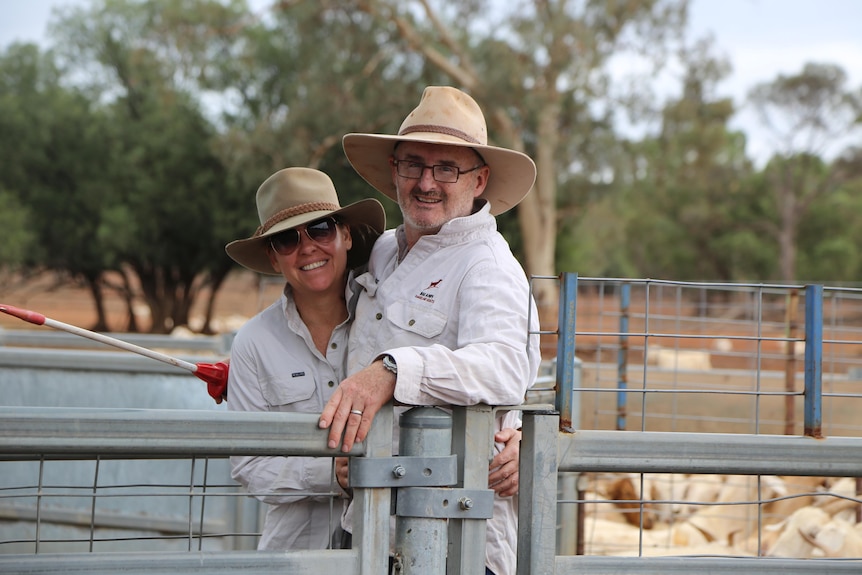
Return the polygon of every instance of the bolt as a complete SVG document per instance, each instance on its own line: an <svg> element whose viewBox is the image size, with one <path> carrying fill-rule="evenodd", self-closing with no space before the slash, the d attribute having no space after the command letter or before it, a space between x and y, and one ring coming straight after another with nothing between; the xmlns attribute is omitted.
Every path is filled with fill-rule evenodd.
<svg viewBox="0 0 862 575"><path fill-rule="evenodd" d="M397 478L401 478L405 476L406 476L407 472L405 468L401 465L397 465L393 468L392 472L394 477Z"/></svg>
<svg viewBox="0 0 862 575"><path fill-rule="evenodd" d="M462 510L468 510L472 509L473 505L473 500L467 497L464 497L459 500L459 504Z"/></svg>

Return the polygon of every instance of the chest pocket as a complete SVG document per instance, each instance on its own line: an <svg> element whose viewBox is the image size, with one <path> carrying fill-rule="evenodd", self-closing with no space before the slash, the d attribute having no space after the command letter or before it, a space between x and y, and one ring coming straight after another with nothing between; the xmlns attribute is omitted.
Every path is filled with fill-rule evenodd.
<svg viewBox="0 0 862 575"><path fill-rule="evenodd" d="M414 306L408 305L403 302L395 302L387 308L387 316L390 322L403 331L427 338L435 338L443 332L447 322L447 315L425 306Z"/></svg>
<svg viewBox="0 0 862 575"><path fill-rule="evenodd" d="M304 408L316 407L321 402L315 399L316 386L313 376L306 372L294 375L288 374L271 375L261 382L262 393L265 399L270 405L278 407L291 406L290 411L298 411Z"/></svg>

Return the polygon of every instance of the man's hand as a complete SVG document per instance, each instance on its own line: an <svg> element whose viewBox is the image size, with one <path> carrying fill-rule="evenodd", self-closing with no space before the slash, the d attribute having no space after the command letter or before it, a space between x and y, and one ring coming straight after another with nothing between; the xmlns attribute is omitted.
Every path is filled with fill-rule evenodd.
<svg viewBox="0 0 862 575"><path fill-rule="evenodd" d="M342 452L349 452L355 442L361 442L366 438L374 417L381 407L394 397L396 375L384 367L381 360L377 360L367 367L342 381L324 408L319 421L319 427L323 429L329 428L328 448L336 448L343 435Z"/></svg>
<svg viewBox="0 0 862 575"><path fill-rule="evenodd" d="M335 471L336 479L340 487L350 496L352 496L352 491L349 484L349 458L345 457L335 457Z"/></svg>
<svg viewBox="0 0 862 575"><path fill-rule="evenodd" d="M519 487L519 460L521 431L510 428L505 428L495 434L495 442L505 443L502 451L495 456L489 466L490 471L488 480L489 488L493 489L499 497L509 497L517 494Z"/></svg>

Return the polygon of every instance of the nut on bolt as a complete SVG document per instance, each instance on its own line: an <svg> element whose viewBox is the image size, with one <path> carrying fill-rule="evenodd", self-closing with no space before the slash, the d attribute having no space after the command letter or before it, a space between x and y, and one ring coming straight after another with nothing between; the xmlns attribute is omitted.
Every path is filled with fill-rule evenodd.
<svg viewBox="0 0 862 575"><path fill-rule="evenodd" d="M473 502L471 498L467 497L462 497L459 501L459 505L462 510L468 510L472 509L473 505Z"/></svg>
<svg viewBox="0 0 862 575"><path fill-rule="evenodd" d="M401 478L405 476L406 476L407 472L405 468L401 465L399 465L401 464L397 465L393 468L392 473L395 478Z"/></svg>

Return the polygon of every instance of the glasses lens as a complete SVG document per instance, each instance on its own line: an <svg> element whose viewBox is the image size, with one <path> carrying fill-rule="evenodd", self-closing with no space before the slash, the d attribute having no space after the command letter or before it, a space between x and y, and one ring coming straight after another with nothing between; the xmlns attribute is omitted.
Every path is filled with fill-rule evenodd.
<svg viewBox="0 0 862 575"><path fill-rule="evenodd" d="M289 255L295 251L299 243L299 232L295 229L289 229L272 236L270 242L273 249L278 253L282 255Z"/></svg>
<svg viewBox="0 0 862 575"><path fill-rule="evenodd" d="M458 181L459 177L459 170L457 167L448 165L435 165L433 168L433 176L436 181L444 183L453 183Z"/></svg>
<svg viewBox="0 0 862 575"><path fill-rule="evenodd" d="M308 238L319 244L327 244L331 242L335 239L337 230L337 222L333 217L308 224L305 228L305 232ZM293 228L273 235L270 240L272 248L278 253L285 256L292 254L298 247L300 240L300 230Z"/></svg>
<svg viewBox="0 0 862 575"><path fill-rule="evenodd" d="M334 219L328 218L323 220L306 225L306 232L309 238L319 243L330 243L336 236L337 225Z"/></svg>
<svg viewBox="0 0 862 575"><path fill-rule="evenodd" d="M424 168L424 164L404 160L396 161L397 173L402 177L413 179L420 179Z"/></svg>

